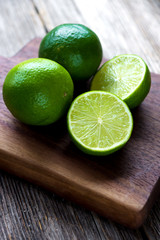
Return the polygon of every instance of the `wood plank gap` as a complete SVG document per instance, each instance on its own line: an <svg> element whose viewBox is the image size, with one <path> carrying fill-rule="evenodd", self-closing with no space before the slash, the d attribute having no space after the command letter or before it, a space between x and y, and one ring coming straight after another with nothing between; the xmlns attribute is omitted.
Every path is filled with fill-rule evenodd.
<svg viewBox="0 0 160 240"><path fill-rule="evenodd" d="M139 232L141 233L143 239L145 240L149 240L149 239L143 227L143 226L139 228Z"/></svg>
<svg viewBox="0 0 160 240"><path fill-rule="evenodd" d="M104 239L103 235L102 237L101 234L99 230L100 224L98 223L97 222L95 218L95 213L93 212L91 212L91 215L94 223L96 227L97 231L98 232L101 239L103 240ZM105 231L104 230L104 229L101 229L104 231L102 231L106 239L110 240L109 239L109 235L108 237ZM99 228L98 226L99 224Z"/></svg>
<svg viewBox="0 0 160 240"><path fill-rule="evenodd" d="M38 16L41 22L46 33L46 35L49 31L49 30L46 25L39 11L37 6L36 5L33 0L31 0L32 3L36 13L37 13Z"/></svg>
<svg viewBox="0 0 160 240"><path fill-rule="evenodd" d="M82 18L81 24L84 22L86 22L85 19L84 19L82 14L77 5L77 1L73 0L70 1L72 2L74 7L75 7L75 10L80 17Z"/></svg>
<svg viewBox="0 0 160 240"><path fill-rule="evenodd" d="M15 226L17 231L19 235L19 236L24 237L28 237L26 238L30 239L30 235L31 233L30 229L27 229L26 224L23 208L23 202L21 200L21 192L19 190L19 185L17 185L17 181L16 183L13 178L8 178L8 177L6 174L4 178L6 184L4 186L9 194L10 196L10 192L14 197L15 201L14 200L15 205L11 206L12 202L10 201L8 201L10 209L12 210L12 207L13 207L13 211L12 215L16 217L17 225L13 222L14 223L14 227L13 232L15 232ZM14 211L15 207L17 207L19 211L17 212L19 213L18 216L16 216ZM21 229L17 226L19 225L20 227L20 221L22 225L23 225ZM20 220L18 217L20 213Z"/></svg>

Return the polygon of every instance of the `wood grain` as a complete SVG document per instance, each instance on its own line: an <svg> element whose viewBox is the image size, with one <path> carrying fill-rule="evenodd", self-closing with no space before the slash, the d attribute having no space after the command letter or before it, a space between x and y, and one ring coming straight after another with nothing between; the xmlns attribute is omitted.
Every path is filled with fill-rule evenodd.
<svg viewBox="0 0 160 240"><path fill-rule="evenodd" d="M159 205L157 201L157 205L155 205L151 211L150 215L149 216L146 220L144 227L144 230L146 234L146 237L148 237L148 239L154 239L159 240L160 236L160 203Z"/></svg>
<svg viewBox="0 0 160 240"><path fill-rule="evenodd" d="M26 239L59 240L69 240L73 239L80 240L86 240L90 239L97 240L112 240L128 239L135 240L147 240L143 238L140 230L130 230L118 224L116 224L106 219L88 211L83 208L65 200L64 199L52 194L24 181L5 173L1 173L0 178L0 190L1 196L0 201L2 220L0 223L1 236L3 240L13 239L16 240Z"/></svg>
<svg viewBox="0 0 160 240"><path fill-rule="evenodd" d="M41 21L32 3L32 1L24 0L25 1L17 0L7 0L5 1L0 1L0 33L1 31L0 38L0 55L3 56L12 56L29 41L37 36L41 37L45 34L45 30Z"/></svg>
<svg viewBox="0 0 160 240"><path fill-rule="evenodd" d="M68 135L65 124L65 118L57 123L46 127L30 127L19 122L11 116L1 98L0 105L1 110L0 117L0 136L1 140L0 153L0 168L19 176L53 191L59 195L72 200L84 206L125 225L134 228L140 226L146 217L149 210L155 198L159 191L160 161L158 153L160 144L157 132L160 132L159 117L159 103L158 99L159 85L158 83L160 75L152 74L152 88L150 94L141 106L133 111L133 115L135 124L131 140L122 150L110 156L100 158L87 156L79 151L71 142ZM7 71L20 61L26 58L36 57L40 39L35 39L22 49L21 52L11 59L1 58L1 65L0 69L1 81L1 87Z"/></svg>

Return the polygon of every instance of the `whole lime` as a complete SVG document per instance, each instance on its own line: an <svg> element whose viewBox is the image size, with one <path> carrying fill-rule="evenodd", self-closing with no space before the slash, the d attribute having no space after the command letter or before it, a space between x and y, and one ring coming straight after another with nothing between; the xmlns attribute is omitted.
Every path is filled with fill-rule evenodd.
<svg viewBox="0 0 160 240"><path fill-rule="evenodd" d="M6 105L14 117L27 124L34 125L47 125L52 123L56 121L65 113L69 106L72 100L73 92L73 83L69 73L62 66L55 62L47 59L35 58L23 62L17 65L11 69L7 75L3 85L3 98Z"/></svg>
<svg viewBox="0 0 160 240"><path fill-rule="evenodd" d="M39 57L53 60L57 62L67 69L71 76L74 82L81 81L89 79L96 71L99 66L102 59L102 49L100 41L96 34L92 30L85 26L80 24L63 24L56 27L52 30L42 39L39 50Z"/></svg>

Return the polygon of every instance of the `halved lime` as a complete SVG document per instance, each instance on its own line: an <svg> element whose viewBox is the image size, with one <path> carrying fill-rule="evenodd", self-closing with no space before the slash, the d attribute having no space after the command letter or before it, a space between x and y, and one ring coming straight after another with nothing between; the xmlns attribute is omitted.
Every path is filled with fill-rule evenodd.
<svg viewBox="0 0 160 240"><path fill-rule="evenodd" d="M122 147L130 138L133 127L133 120L132 115L127 105L119 98L115 95L108 92L102 91L89 91L78 96L72 103L68 113L68 129L71 137L73 141L83 152L94 155L107 155L116 151Z"/></svg>
<svg viewBox="0 0 160 240"><path fill-rule="evenodd" d="M133 108L139 105L144 99L147 95L150 89L151 81L150 73L148 68L146 64L143 59L136 55L128 54L124 54L126 55L121 55L117 56L103 64L103 65L93 78L91 85L91 90L100 90L110 92L116 95L126 102L129 107Z"/></svg>

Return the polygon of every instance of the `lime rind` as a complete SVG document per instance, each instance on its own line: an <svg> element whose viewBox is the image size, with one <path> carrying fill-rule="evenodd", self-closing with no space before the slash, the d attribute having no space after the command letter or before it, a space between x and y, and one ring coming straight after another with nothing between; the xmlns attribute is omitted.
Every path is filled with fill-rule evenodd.
<svg viewBox="0 0 160 240"><path fill-rule="evenodd" d="M139 84L132 94L131 94L124 100L129 107L131 109L132 109L140 105L144 100L148 94L150 90L151 86L151 75L147 65L145 63L146 67L146 72L145 70L144 78Z"/></svg>
<svg viewBox="0 0 160 240"><path fill-rule="evenodd" d="M127 105L119 98L116 95L102 91L93 91L91 92L83 93L74 100L69 110L67 118L68 126L69 133L71 138L76 145L80 149L84 152L93 155L107 155L112 153L118 150L126 144L130 137L133 129L133 120L132 115ZM98 141L100 140L99 136L99 130L95 122L98 121L105 120L102 118L98 118L95 111L97 111L99 104L99 108L98 112L100 113L101 109L100 104L98 100L92 101L92 105L88 104L90 110L85 109L85 104L86 106L85 99L94 94L101 96L107 96L112 98L115 100L115 104L113 108L116 108L116 104L122 107L124 111L123 110L122 116L125 112L129 119L128 123L129 123L127 130L127 134L123 137L121 141L113 143L116 138L114 137L112 144L109 138L107 140L107 132L104 136L105 139L103 139L108 145L104 147L100 147ZM108 132L111 127L113 135L113 124L111 124L114 118L112 111L109 117L111 120L109 128L106 128L105 123L99 125L105 132L105 128ZM87 134L87 143L86 145L84 139L81 139L81 135ZM77 129L75 134L74 128L74 122L76 119ZM97 139L97 144L95 148L94 143ZM77 110L77 106L81 108L81 111ZM84 104L83 109L80 105L81 103ZM117 123L116 128L120 127ZM82 114L84 117L84 119L81 118ZM108 110L107 117L110 110ZM97 107L95 103L95 102L97 102ZM123 126L121 130L123 131ZM109 109L109 106L106 107ZM118 112L118 107L117 110ZM83 111L84 108L84 113ZM116 133L117 135L117 130Z"/></svg>

